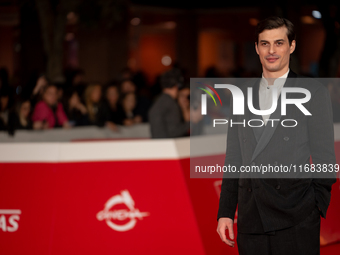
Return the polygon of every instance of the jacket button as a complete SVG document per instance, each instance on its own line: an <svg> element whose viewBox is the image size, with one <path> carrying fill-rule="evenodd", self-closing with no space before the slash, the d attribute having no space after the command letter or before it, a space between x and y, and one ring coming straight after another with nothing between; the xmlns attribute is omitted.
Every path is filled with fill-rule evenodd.
<svg viewBox="0 0 340 255"><path fill-rule="evenodd" d="M247 189L249 193L250 192L253 190L250 188Z"/></svg>
<svg viewBox="0 0 340 255"><path fill-rule="evenodd" d="M246 142L247 139L243 139L243 142Z"/></svg>
<svg viewBox="0 0 340 255"><path fill-rule="evenodd" d="M284 137L284 140L287 141L289 140L289 137Z"/></svg>
<svg viewBox="0 0 340 255"><path fill-rule="evenodd" d="M278 191L280 189L280 185L276 185L275 189L276 188Z"/></svg>

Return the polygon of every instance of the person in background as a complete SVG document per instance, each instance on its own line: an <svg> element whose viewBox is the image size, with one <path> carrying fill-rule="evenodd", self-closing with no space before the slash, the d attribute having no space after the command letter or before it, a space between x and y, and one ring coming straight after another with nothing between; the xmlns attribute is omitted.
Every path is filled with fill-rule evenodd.
<svg viewBox="0 0 340 255"><path fill-rule="evenodd" d="M46 86L48 85L48 81L45 75L41 75L36 81L34 88L30 96L31 100L30 98L31 106L35 107L36 103L40 101L42 97L42 95Z"/></svg>
<svg viewBox="0 0 340 255"><path fill-rule="evenodd" d="M114 82L107 85L105 92L105 98L104 102L103 107L105 118L105 126L114 131L118 131L117 124L121 124L119 114L121 111L119 103L119 92L118 85Z"/></svg>
<svg viewBox="0 0 340 255"><path fill-rule="evenodd" d="M6 130L8 122L8 118L9 112L8 110L9 96L3 88L0 92L0 130Z"/></svg>
<svg viewBox="0 0 340 255"><path fill-rule="evenodd" d="M8 88L9 86L9 76L7 68L2 67L1 69L0 67L0 90L3 91L3 90Z"/></svg>
<svg viewBox="0 0 340 255"><path fill-rule="evenodd" d="M63 100L64 96L64 91L65 87L64 83L58 83L54 85L57 87L57 99L60 103Z"/></svg>
<svg viewBox="0 0 340 255"><path fill-rule="evenodd" d="M190 121L190 88L188 87L184 87L179 90L178 100L177 100L180 107L182 113L182 117L183 121Z"/></svg>
<svg viewBox="0 0 340 255"><path fill-rule="evenodd" d="M69 120L69 123L73 126L82 126L87 125L89 124L88 117L88 112L86 107L81 101L77 91L75 88L70 88L66 91L65 95L66 94L64 98L64 106L66 114Z"/></svg>
<svg viewBox="0 0 340 255"><path fill-rule="evenodd" d="M72 85L74 86L78 86L84 84L84 76L85 74L83 70L81 69L79 69L75 71L73 76L72 79Z"/></svg>
<svg viewBox="0 0 340 255"><path fill-rule="evenodd" d="M121 100L121 104L122 108L120 111L119 116L120 122L125 126L129 126L140 123L142 122L142 118L139 114L138 116L135 111L136 107L136 95L133 93L126 93L128 94L124 94Z"/></svg>
<svg viewBox="0 0 340 255"><path fill-rule="evenodd" d="M70 128L67 117L65 113L62 105L57 99L57 87L51 84L46 86L43 92L43 100L39 101L36 105L32 117L33 125L33 129L48 129L56 127Z"/></svg>
<svg viewBox="0 0 340 255"><path fill-rule="evenodd" d="M105 124L105 112L103 109L103 105L101 101L102 95L102 86L99 84L91 84L86 88L85 93L85 105L87 109L89 122L89 125L96 125L102 128Z"/></svg>
<svg viewBox="0 0 340 255"><path fill-rule="evenodd" d="M133 72L131 68L127 67L126 67L122 69L120 76L120 78L125 80L126 79L132 79L133 77Z"/></svg>
<svg viewBox="0 0 340 255"><path fill-rule="evenodd" d="M183 78L179 70L180 69L172 69L168 71L161 76L161 85L163 89L162 93L155 102L149 111L149 119L151 130L152 138L171 138L180 137L185 135L189 133L189 127L190 129L189 121L182 121L182 117L181 110L177 102L178 92L179 87L183 82Z"/></svg>
<svg viewBox="0 0 340 255"><path fill-rule="evenodd" d="M137 88L135 84L132 80L126 79L121 82L120 91L121 94L134 93L136 96L136 106L134 112L142 117L142 122L147 122L148 120L148 116L147 114L150 107L150 101L144 96L138 94Z"/></svg>
<svg viewBox="0 0 340 255"><path fill-rule="evenodd" d="M15 107L11 113L9 115L8 127L8 131L10 135L14 135L15 130L19 130L22 129L26 130L30 130L34 127L33 126L30 116L31 110L31 104L29 99L22 99L17 101Z"/></svg>
<svg viewBox="0 0 340 255"><path fill-rule="evenodd" d="M85 92L87 85L85 81L85 74L83 70L82 69L78 69L69 68L65 69L64 74L66 79L65 83L65 87L68 89L72 88L76 89L77 92L81 101L83 100L85 96Z"/></svg>
<svg viewBox="0 0 340 255"><path fill-rule="evenodd" d="M7 131L9 118L10 109L13 107L15 95L15 90L13 86L10 86L9 77L9 73L7 69L8 68L2 67L4 68L0 68L0 130L2 130Z"/></svg>
<svg viewBox="0 0 340 255"><path fill-rule="evenodd" d="M122 81L120 87L120 93L123 94L132 93L136 93L136 86L131 80L127 79L126 79Z"/></svg>

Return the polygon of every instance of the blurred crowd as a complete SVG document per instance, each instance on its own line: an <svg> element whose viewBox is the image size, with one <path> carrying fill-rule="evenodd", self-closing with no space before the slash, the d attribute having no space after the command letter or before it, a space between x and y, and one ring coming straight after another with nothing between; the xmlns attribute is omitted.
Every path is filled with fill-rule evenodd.
<svg viewBox="0 0 340 255"><path fill-rule="evenodd" d="M65 82L52 84L44 74L34 75L22 87L10 85L7 69L0 68L0 131L6 131L11 135L15 135L15 130L40 130L58 128L68 129L79 126L91 126L106 127L115 132L119 131L119 126L131 126L146 122L150 123L151 137L156 138L170 138L190 135L190 122L199 124L196 131L191 130L192 134L196 132L200 133L202 126L202 117L199 111L190 110L190 87L188 83L188 76L185 80L185 72L177 66L173 66L172 68L158 77L152 86L148 85L142 72L135 73L127 68L122 71L119 78L105 84L99 83L85 83L85 73L81 70L65 70ZM333 116L334 122L340 122L340 89L339 84L329 84L328 88L330 92L333 106ZM216 72L211 73L213 69L208 69L205 77L220 77ZM229 102L229 93L223 102Z"/></svg>
<svg viewBox="0 0 340 255"><path fill-rule="evenodd" d="M0 110L0 130L9 132L13 136L16 130L24 129L28 130L33 129L37 130L57 128L63 128L68 129L78 126L86 126L95 125L99 127L106 127L114 132L119 130L119 126L131 126L139 123L148 122L148 111L152 104L162 93L162 87L159 80L153 87L147 87L145 78L142 73L134 73L128 69L123 70L120 78L116 80L110 81L105 84L99 83L86 83L84 80L84 72L81 70L65 70L65 82L61 83L51 83L44 74L34 77L22 87L14 89L9 85L7 69L1 69L0 94L1 109ZM189 122L190 105L189 100L190 90L188 86L182 86L174 99L180 110L180 121Z"/></svg>

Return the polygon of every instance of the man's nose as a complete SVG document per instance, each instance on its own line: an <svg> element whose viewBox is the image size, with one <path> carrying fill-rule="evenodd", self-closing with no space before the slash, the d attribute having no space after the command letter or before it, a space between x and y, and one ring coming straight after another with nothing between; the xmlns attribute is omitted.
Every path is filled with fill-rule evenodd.
<svg viewBox="0 0 340 255"><path fill-rule="evenodd" d="M271 46L270 44L269 50L269 54L274 54L275 52L275 48L273 44Z"/></svg>

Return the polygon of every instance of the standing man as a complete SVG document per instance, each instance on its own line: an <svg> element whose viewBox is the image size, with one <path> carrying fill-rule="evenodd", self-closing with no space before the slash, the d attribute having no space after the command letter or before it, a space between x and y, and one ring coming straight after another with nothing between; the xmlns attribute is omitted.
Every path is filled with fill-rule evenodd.
<svg viewBox="0 0 340 255"><path fill-rule="evenodd" d="M261 62L263 71L262 78L241 88L245 96L247 92L247 87L253 87L253 104L255 109L265 110L270 109L273 102L272 90L278 94L277 108L272 114L259 116L252 113L245 104L245 115L231 115L230 119L235 123L247 122L251 119L258 119L263 120L263 127L252 127L248 125L231 125L229 120L225 165L236 166L238 170L246 166L254 169L263 166L288 166L310 168L310 156L314 165L326 166L328 172L324 173L327 178L316 178L315 174L304 175L305 178L285 178L284 174L278 175L282 178L255 178L253 173L239 172L237 178L228 178L228 172L223 178L219 203L217 231L222 241L231 246L235 245L233 228L235 211L238 205L237 234L237 243L240 255L315 255L320 254L320 215L325 218L331 195L331 188L337 179L334 171L336 164L334 149L334 136L330 95L325 87L313 79L308 79L308 82L300 82L304 78L299 78L289 67L290 54L294 52L296 44L293 24L285 18L271 17L260 22L257 26L255 48ZM295 105L287 105L287 112L285 116L281 116L281 102L282 88L298 88L302 87L310 92L311 96L310 100L302 105L312 114L307 116ZM293 127L288 127L281 124L282 119L291 119L296 120L297 125ZM301 93L287 93L286 98L301 99ZM281 121L268 121L268 119L275 119Z"/></svg>
<svg viewBox="0 0 340 255"><path fill-rule="evenodd" d="M161 79L162 93L157 99L149 111L148 116L149 121L151 130L151 134L152 138L174 138L184 136L189 133L190 125L190 116L186 119L182 121L182 116L180 108L177 102L178 92L180 86L182 86L183 78L179 69L174 68L162 74Z"/></svg>

